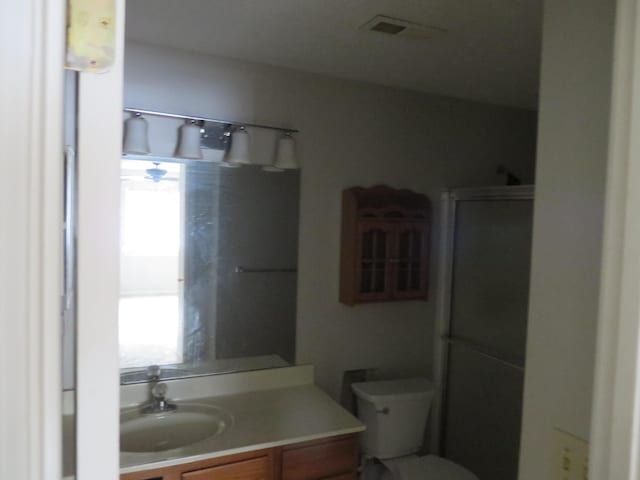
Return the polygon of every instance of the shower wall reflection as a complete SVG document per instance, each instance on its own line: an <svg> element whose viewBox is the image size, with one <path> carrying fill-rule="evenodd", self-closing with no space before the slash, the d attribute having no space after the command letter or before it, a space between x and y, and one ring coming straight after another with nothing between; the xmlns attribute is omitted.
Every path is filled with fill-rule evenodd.
<svg viewBox="0 0 640 480"><path fill-rule="evenodd" d="M158 163L126 159L122 161L121 236L121 289L119 314L120 360L124 382L145 380L144 369L150 365L163 365L166 378L278 366L294 363L299 180L298 171L266 172L256 166L225 168L214 162L175 161Z"/></svg>

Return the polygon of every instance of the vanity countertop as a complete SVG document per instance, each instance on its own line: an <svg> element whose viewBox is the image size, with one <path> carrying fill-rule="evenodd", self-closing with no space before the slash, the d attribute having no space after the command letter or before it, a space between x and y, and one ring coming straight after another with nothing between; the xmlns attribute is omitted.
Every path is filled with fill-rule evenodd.
<svg viewBox="0 0 640 480"><path fill-rule="evenodd" d="M158 468L250 451L363 431L364 425L321 390L313 385L303 385L189 400L188 402L215 406L224 409L234 417L234 425L221 434L191 445L163 452L136 453L120 452L120 473L129 473L154 468Z"/></svg>

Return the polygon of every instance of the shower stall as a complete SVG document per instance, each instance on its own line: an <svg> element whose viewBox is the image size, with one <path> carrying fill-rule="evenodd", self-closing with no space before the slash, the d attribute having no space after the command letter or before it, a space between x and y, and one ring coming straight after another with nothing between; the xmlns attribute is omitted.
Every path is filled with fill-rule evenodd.
<svg viewBox="0 0 640 480"><path fill-rule="evenodd" d="M439 300L439 380L443 390L439 404L440 451L446 457L468 468L483 480L513 480L517 478L524 375L534 191L532 186L499 187L450 190L443 195L443 230L441 240L441 288Z"/></svg>

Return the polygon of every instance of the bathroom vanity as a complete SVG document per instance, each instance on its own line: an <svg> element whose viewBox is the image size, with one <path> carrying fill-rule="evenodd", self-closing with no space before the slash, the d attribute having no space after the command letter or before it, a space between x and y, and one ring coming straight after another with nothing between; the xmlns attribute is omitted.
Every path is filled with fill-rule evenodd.
<svg viewBox="0 0 640 480"><path fill-rule="evenodd" d="M206 460L184 463L162 468L154 468L121 475L121 480L322 480L355 480L357 467L357 441L354 433L314 441L297 443L268 449L261 449L233 455L227 455Z"/></svg>
<svg viewBox="0 0 640 480"><path fill-rule="evenodd" d="M342 480L355 479L358 462L357 434L364 430L364 425L313 384L313 366L298 366L168 381L167 397L179 407L173 412L149 416L141 413L141 406L146 402L146 384L122 386L120 480L319 480L323 479ZM197 438L197 429L209 420L220 424L213 435ZM180 422L193 422L190 426Z"/></svg>

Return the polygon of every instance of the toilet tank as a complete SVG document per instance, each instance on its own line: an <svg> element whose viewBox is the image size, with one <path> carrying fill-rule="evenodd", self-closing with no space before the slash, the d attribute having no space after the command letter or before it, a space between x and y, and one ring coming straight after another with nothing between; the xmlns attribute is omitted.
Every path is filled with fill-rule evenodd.
<svg viewBox="0 0 640 480"><path fill-rule="evenodd" d="M362 451L367 455L381 459L391 458L415 453L419 450L423 442L426 424L435 391L434 383L422 378L411 378L408 379L352 383L352 389L357 398L358 416L367 428L362 435Z"/></svg>

